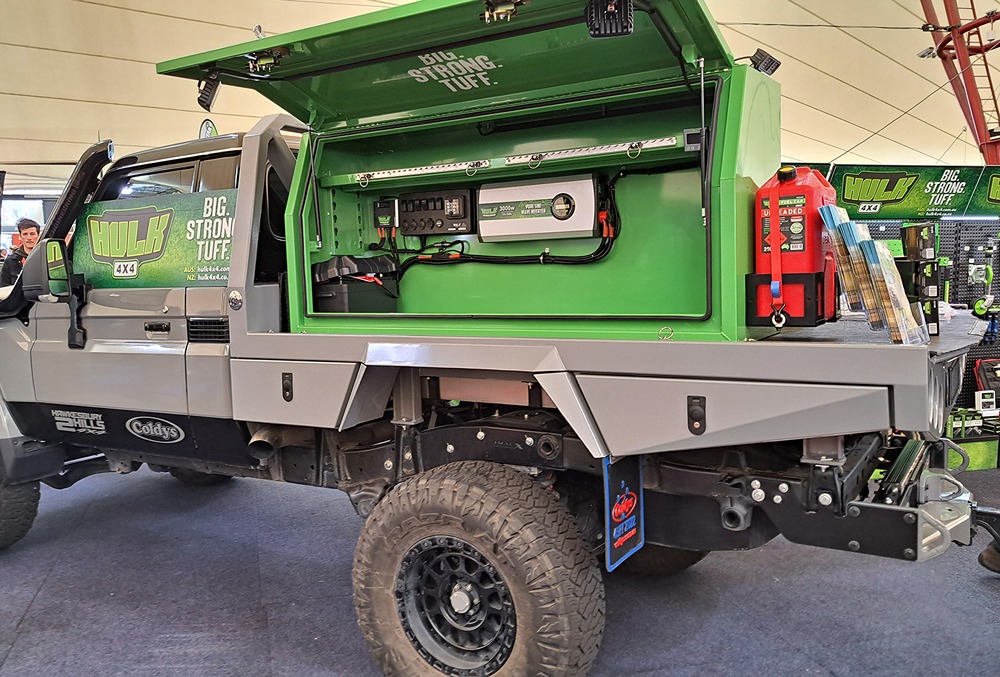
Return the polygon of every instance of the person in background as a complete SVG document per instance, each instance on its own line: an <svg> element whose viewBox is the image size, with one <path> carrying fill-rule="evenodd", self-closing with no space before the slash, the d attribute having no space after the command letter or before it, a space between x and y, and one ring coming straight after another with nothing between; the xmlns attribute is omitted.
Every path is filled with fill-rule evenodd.
<svg viewBox="0 0 1000 677"><path fill-rule="evenodd" d="M8 254L8 249L5 247L0 247L0 263L2 263L6 258Z"/></svg>
<svg viewBox="0 0 1000 677"><path fill-rule="evenodd" d="M34 248L38 241L40 226L33 220L26 218L21 218L15 223L21 239L21 245L14 248L6 257L0 270L0 286L6 286L14 284L22 269L25 258Z"/></svg>

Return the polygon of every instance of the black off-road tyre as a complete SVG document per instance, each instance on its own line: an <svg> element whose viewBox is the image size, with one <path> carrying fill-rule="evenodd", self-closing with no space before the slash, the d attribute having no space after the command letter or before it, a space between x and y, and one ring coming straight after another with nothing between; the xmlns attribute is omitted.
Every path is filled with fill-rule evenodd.
<svg viewBox="0 0 1000 677"><path fill-rule="evenodd" d="M573 516L554 496L524 473L505 466L478 461L449 464L424 473L393 488L369 516L356 549L353 572L355 606L360 627L379 668L392 677L427 677L435 675L458 677L581 677L589 671L598 651L604 624L605 602L603 582L596 561L578 533Z"/></svg>
<svg viewBox="0 0 1000 677"><path fill-rule="evenodd" d="M200 486L206 486L222 484L233 480L233 476L205 473L188 469L177 468L173 468L168 471L172 476L187 485Z"/></svg>
<svg viewBox="0 0 1000 677"><path fill-rule="evenodd" d="M657 545L647 543L639 550L622 563L616 571L639 576L668 576L676 574L696 564L706 557L709 552L701 551L696 551Z"/></svg>
<svg viewBox="0 0 1000 677"><path fill-rule="evenodd" d="M0 487L0 550L7 548L23 538L31 528L36 517L40 494L39 485L37 481L12 486Z"/></svg>

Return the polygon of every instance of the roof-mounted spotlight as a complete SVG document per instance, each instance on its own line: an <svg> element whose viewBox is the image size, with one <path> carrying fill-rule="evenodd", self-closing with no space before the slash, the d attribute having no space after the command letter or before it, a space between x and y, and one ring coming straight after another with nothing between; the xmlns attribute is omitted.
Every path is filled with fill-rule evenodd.
<svg viewBox="0 0 1000 677"><path fill-rule="evenodd" d="M211 108L215 101L221 83L217 71L211 70L198 84L198 94L197 103L207 112L211 112Z"/></svg>
<svg viewBox="0 0 1000 677"><path fill-rule="evenodd" d="M594 38L615 37L631 35L634 27L634 13L633 0L589 0L587 8L586 18L590 36Z"/></svg>
<svg viewBox="0 0 1000 677"><path fill-rule="evenodd" d="M771 76L781 66L781 61L777 59L762 49L757 49L753 55L749 57L752 66L758 71L766 75Z"/></svg>

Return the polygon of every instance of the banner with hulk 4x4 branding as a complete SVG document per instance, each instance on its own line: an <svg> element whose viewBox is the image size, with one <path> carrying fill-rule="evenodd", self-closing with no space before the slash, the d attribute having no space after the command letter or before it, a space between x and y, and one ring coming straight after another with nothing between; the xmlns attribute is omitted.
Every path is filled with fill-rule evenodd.
<svg viewBox="0 0 1000 677"><path fill-rule="evenodd" d="M850 218L864 220L938 219L944 217L980 217L1000 214L1000 170L994 167L889 166L834 166L829 180L837 191L839 205L846 209Z"/></svg>
<svg viewBox="0 0 1000 677"><path fill-rule="evenodd" d="M76 225L73 247L74 272L83 274L86 282L96 288L226 286L228 281L237 190L232 189L177 195L165 195L95 202L87 205Z"/></svg>

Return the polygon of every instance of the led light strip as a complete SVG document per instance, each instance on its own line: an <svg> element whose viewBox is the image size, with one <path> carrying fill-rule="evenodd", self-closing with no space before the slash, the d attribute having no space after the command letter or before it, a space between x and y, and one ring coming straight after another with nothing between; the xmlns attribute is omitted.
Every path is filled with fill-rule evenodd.
<svg viewBox="0 0 1000 677"><path fill-rule="evenodd" d="M504 166L514 166L521 165L538 166L544 160L577 158L624 153L630 158L635 159L646 149L677 147L677 137L663 137L653 139L572 149L560 150L506 157L504 161ZM358 173L354 175L355 181L364 188L372 181L463 171L471 177L481 169L489 168L491 164L490 160L484 159L469 162L455 163Z"/></svg>
<svg viewBox="0 0 1000 677"><path fill-rule="evenodd" d="M355 180L364 188L371 180L381 180L414 176L418 176L459 171L463 171L472 177L478 170L490 167L490 160L485 159L468 162L436 165L379 171L360 173L355 174Z"/></svg>
<svg viewBox="0 0 1000 677"><path fill-rule="evenodd" d="M677 137L664 137L655 139L564 150L552 151L526 155L510 156L505 159L505 166L520 165L525 164L536 165L545 160L597 156L624 152L631 158L636 158L645 149L675 147L677 143Z"/></svg>

